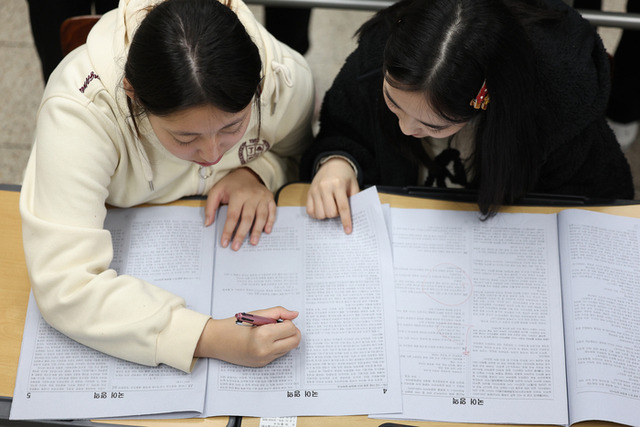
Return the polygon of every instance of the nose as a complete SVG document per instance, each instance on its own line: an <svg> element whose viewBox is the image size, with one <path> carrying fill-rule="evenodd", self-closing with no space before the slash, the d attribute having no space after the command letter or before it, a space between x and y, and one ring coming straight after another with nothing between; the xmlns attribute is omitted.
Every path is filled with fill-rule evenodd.
<svg viewBox="0 0 640 427"><path fill-rule="evenodd" d="M422 133L422 127L419 122L412 118L406 116L399 117L398 122L399 120L399 126L403 134L410 136Z"/></svg>
<svg viewBox="0 0 640 427"><path fill-rule="evenodd" d="M220 158L222 154L223 154L219 143L216 136L212 136L204 140L200 149L200 153L203 160L208 163L214 162Z"/></svg>

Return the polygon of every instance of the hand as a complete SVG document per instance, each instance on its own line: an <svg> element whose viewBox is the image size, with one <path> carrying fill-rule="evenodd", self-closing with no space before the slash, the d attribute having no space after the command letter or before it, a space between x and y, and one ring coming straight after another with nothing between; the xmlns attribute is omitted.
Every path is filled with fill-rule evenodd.
<svg viewBox="0 0 640 427"><path fill-rule="evenodd" d="M230 318L219 320L210 319L206 324L195 351L194 357L210 357L240 365L254 367L262 367L300 345L301 333L291 320L298 316L298 312L286 310L282 307L274 307L269 309L255 311L251 313L276 319L283 319L284 322L259 326L237 325L234 318Z"/></svg>
<svg viewBox="0 0 640 427"><path fill-rule="evenodd" d="M355 172L349 163L345 159L339 158L332 158L322 165L316 174L312 182L308 192L306 209L309 216L318 219L332 218L340 216L343 227L346 234L352 233L352 222L348 197L359 192L359 187Z"/></svg>
<svg viewBox="0 0 640 427"><path fill-rule="evenodd" d="M248 168L238 168L230 173L213 186L209 192L205 208L205 227L213 223L217 209L222 204L228 204L227 216L221 238L221 245L226 248L230 243L233 250L239 250L246 236L250 232L250 242L253 246L258 244L262 231L268 234L272 231L276 216L276 206L273 193L266 188L258 176Z"/></svg>

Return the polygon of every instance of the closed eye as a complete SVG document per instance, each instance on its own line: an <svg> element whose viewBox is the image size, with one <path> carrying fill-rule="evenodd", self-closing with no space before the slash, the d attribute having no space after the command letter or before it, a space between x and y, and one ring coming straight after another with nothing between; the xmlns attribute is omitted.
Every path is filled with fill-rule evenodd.
<svg viewBox="0 0 640 427"><path fill-rule="evenodd" d="M424 125L430 129L435 132L440 132L450 127L448 126L436 126L424 123L425 122L420 122Z"/></svg>
<svg viewBox="0 0 640 427"><path fill-rule="evenodd" d="M175 137L174 136L175 143L176 141L179 145L184 146L188 145L194 142L197 138L193 138L189 140L182 140Z"/></svg>

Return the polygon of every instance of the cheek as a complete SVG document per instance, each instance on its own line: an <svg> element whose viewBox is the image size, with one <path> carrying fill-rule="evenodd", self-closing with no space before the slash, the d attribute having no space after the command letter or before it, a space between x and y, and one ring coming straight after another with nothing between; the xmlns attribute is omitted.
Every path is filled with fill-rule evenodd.
<svg viewBox="0 0 640 427"><path fill-rule="evenodd" d="M159 139L164 148L176 157L185 160L189 160L193 151L193 144L183 146L178 144L173 141L169 141L161 139Z"/></svg>
<svg viewBox="0 0 640 427"><path fill-rule="evenodd" d="M453 135L457 133L464 128L465 125L464 124L460 124L462 125L455 126L448 130L444 136L444 137L448 137Z"/></svg>
<svg viewBox="0 0 640 427"><path fill-rule="evenodd" d="M243 127L238 132L226 134L220 133L218 134L217 141L220 149L226 152L243 139L247 130L248 126L248 120Z"/></svg>
<svg viewBox="0 0 640 427"><path fill-rule="evenodd" d="M243 138L244 134L243 132L240 132L236 134L225 135L221 135L218 140L219 147L223 152L227 152L229 150L235 145Z"/></svg>
<svg viewBox="0 0 640 427"><path fill-rule="evenodd" d="M460 129L458 128L454 129L448 129L436 135L436 137L441 138L449 137L457 133Z"/></svg>

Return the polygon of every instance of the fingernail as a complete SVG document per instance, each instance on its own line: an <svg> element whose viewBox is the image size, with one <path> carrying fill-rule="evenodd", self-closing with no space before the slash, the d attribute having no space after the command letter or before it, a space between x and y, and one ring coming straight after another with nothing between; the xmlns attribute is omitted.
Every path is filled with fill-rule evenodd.
<svg viewBox="0 0 640 427"><path fill-rule="evenodd" d="M228 247L229 243L229 239L223 239L221 243L224 248Z"/></svg>

